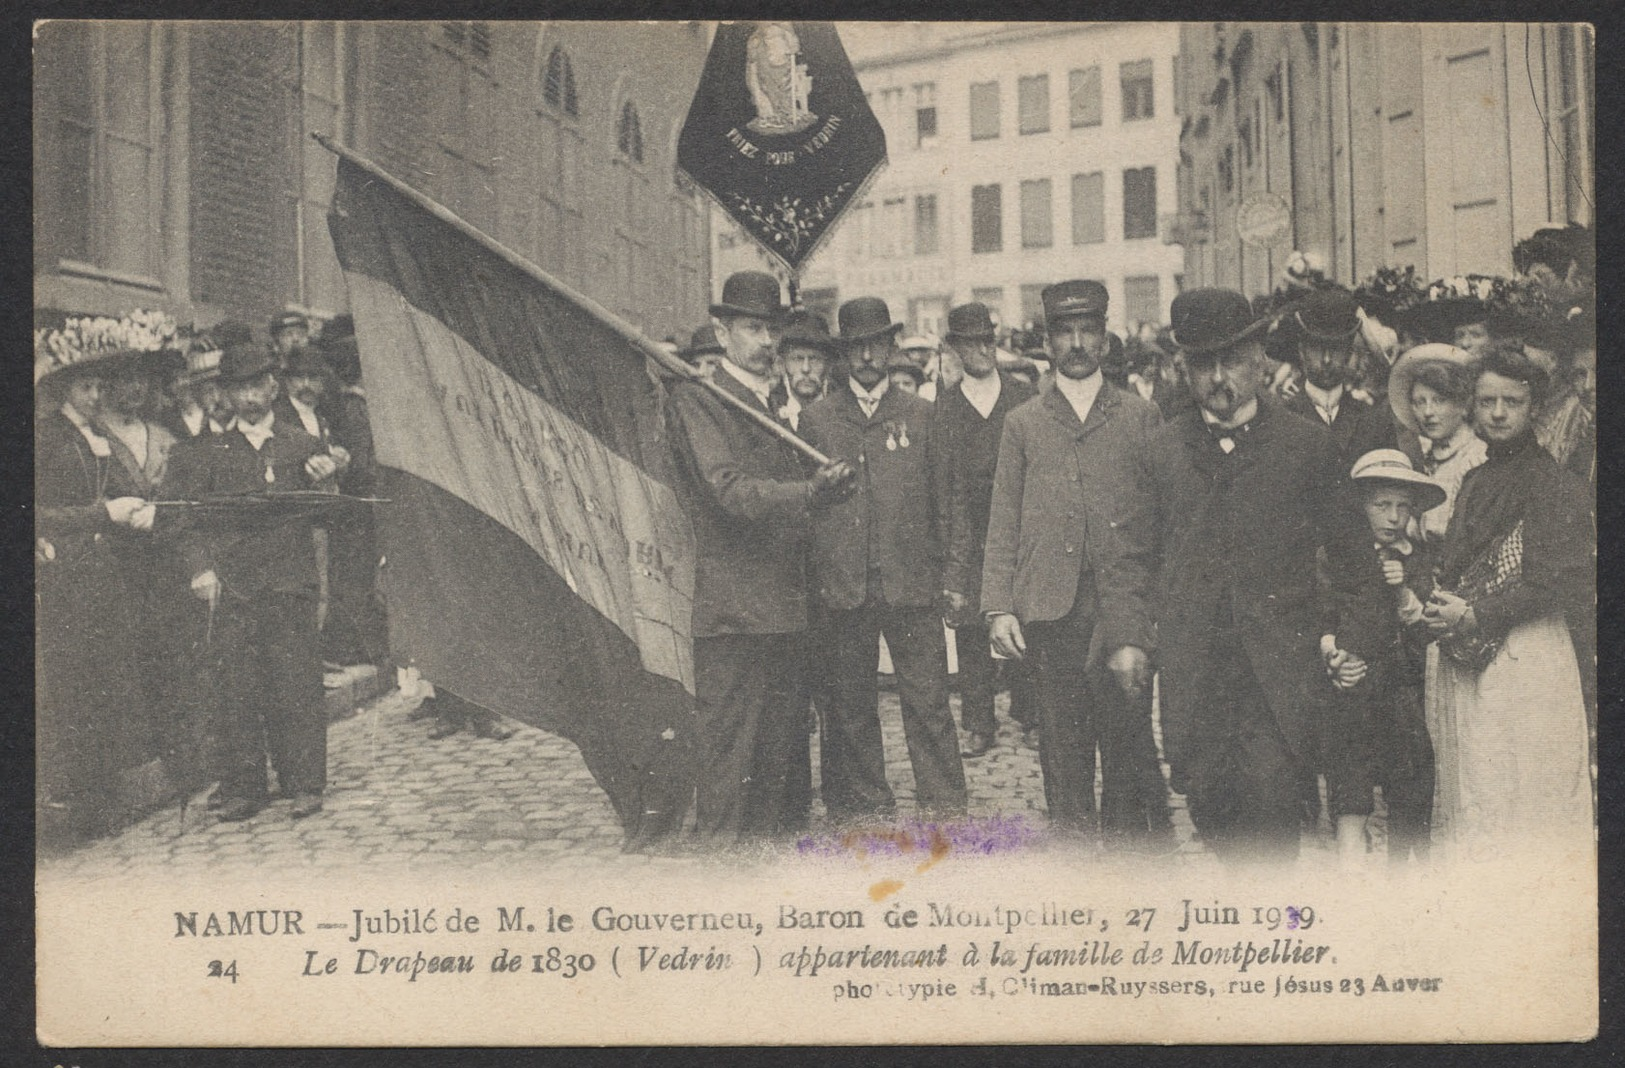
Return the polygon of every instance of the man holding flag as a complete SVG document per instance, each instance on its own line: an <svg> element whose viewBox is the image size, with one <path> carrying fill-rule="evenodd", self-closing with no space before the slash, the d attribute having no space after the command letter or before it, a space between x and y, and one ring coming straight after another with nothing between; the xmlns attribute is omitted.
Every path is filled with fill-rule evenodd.
<svg viewBox="0 0 1625 1068"><path fill-rule="evenodd" d="M702 383L688 381L670 386L667 407L681 499L693 525L697 550L693 621L694 668L698 711L697 827L701 836L721 842L772 832L778 823L797 730L805 730L804 710L793 706L798 637L807 627L806 541L811 512L846 498L854 486L855 471L846 462L827 462L809 479L798 455L765 428L732 408ZM774 370L775 332L781 313L778 280L762 272L740 272L726 281L720 301L710 307L716 337L726 353L715 377L716 386L767 414Z"/></svg>

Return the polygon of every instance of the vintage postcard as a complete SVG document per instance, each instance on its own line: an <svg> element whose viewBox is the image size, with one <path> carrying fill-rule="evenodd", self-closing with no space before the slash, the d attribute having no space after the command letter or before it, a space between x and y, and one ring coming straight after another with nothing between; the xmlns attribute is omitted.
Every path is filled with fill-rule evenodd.
<svg viewBox="0 0 1625 1068"><path fill-rule="evenodd" d="M1598 1033L1594 33L1570 23L50 21L34 26L37 1038L45 1047L182 1046L1580 1041Z"/></svg>

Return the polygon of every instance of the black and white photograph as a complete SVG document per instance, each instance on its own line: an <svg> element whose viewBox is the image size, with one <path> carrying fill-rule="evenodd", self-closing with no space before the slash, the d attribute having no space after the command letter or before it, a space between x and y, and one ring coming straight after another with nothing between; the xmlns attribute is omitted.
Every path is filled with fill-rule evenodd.
<svg viewBox="0 0 1625 1068"><path fill-rule="evenodd" d="M1596 1035L1598 709L1595 34L1588 24L1519 22L54 21L33 26L36 1037L48 1046L1555 1041Z"/></svg>

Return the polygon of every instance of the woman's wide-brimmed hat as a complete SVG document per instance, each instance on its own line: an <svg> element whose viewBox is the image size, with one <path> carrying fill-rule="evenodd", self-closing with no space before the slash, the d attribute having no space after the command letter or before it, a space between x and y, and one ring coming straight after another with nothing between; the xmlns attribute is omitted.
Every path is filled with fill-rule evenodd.
<svg viewBox="0 0 1625 1068"><path fill-rule="evenodd" d="M1451 365L1471 371L1477 364L1477 358L1464 350L1446 343L1428 343L1408 349L1391 368L1387 393L1391 409L1400 423L1414 433L1419 431L1419 424L1412 409L1410 394L1418 371L1426 365L1435 364Z"/></svg>

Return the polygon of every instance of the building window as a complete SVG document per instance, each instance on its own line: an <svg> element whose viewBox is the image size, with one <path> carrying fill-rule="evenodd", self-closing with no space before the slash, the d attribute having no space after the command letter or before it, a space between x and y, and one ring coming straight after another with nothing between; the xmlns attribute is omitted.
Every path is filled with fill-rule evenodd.
<svg viewBox="0 0 1625 1068"><path fill-rule="evenodd" d="M1219 170L1222 187L1227 194L1234 191L1234 145L1226 145L1219 162Z"/></svg>
<svg viewBox="0 0 1625 1068"><path fill-rule="evenodd" d="M1184 67L1182 55L1176 54L1172 59L1173 112L1176 116L1186 112L1185 104L1182 98L1185 92L1184 79Z"/></svg>
<svg viewBox="0 0 1625 1068"><path fill-rule="evenodd" d="M1031 76L1025 76L1018 79L1019 130L1021 134L1046 133L1050 128L1049 84L1047 73Z"/></svg>
<svg viewBox="0 0 1625 1068"><path fill-rule="evenodd" d="M1154 167L1125 170L1123 174L1123 223L1125 240L1148 238L1156 236L1157 222L1156 176Z"/></svg>
<svg viewBox="0 0 1625 1068"><path fill-rule="evenodd" d="M990 316L996 324L1001 320L1004 291L1002 287L978 287L972 289L971 300L982 304L989 309Z"/></svg>
<svg viewBox="0 0 1625 1068"><path fill-rule="evenodd" d="M1592 153L1588 130L1588 117L1591 113L1594 53L1589 36L1584 29L1571 24L1560 24L1555 33L1557 106L1552 121L1562 148L1557 164L1563 175L1563 190L1558 203L1558 215L1570 222L1588 222L1593 215L1590 199Z"/></svg>
<svg viewBox="0 0 1625 1068"><path fill-rule="evenodd" d="M937 198L933 193L915 197L915 246L914 250L916 255L928 255L937 253L939 249L939 237L937 207Z"/></svg>
<svg viewBox="0 0 1625 1068"><path fill-rule="evenodd" d="M1242 151L1242 165L1244 173L1250 173L1254 163L1253 128L1252 121L1248 119L1243 121L1238 128L1238 138Z"/></svg>
<svg viewBox="0 0 1625 1068"><path fill-rule="evenodd" d="M344 23L328 21L300 22L298 112L288 127L299 143L289 149L295 170L293 186L298 189L294 225L298 238L291 243L296 258L292 290L285 299L304 308L332 310L346 305L346 288L328 232L327 220L335 176L330 153L308 135L314 131L341 141L345 140L346 73Z"/></svg>
<svg viewBox="0 0 1625 1068"><path fill-rule="evenodd" d="M1104 172L1093 172L1072 175L1072 224L1073 244L1078 245L1104 242L1105 235Z"/></svg>
<svg viewBox="0 0 1625 1068"><path fill-rule="evenodd" d="M971 191L972 221L972 253L1002 252L1002 205L1000 184L974 186Z"/></svg>
<svg viewBox="0 0 1625 1068"><path fill-rule="evenodd" d="M640 164L644 163L644 146L638 110L632 102L628 101L623 104L617 124L617 150L619 154L635 163Z"/></svg>
<svg viewBox="0 0 1625 1068"><path fill-rule="evenodd" d="M903 255L907 231L906 211L907 205L906 198L900 196L887 198L883 202L878 234L876 234L874 255L883 258L895 258Z"/></svg>
<svg viewBox="0 0 1625 1068"><path fill-rule="evenodd" d="M914 86L915 98L915 129L916 147L925 147L936 140L938 132L938 115L936 105L936 83L921 83Z"/></svg>
<svg viewBox="0 0 1625 1068"><path fill-rule="evenodd" d="M572 118L580 117L576 84L570 57L561 47L554 47L548 57L543 78L543 99L548 106Z"/></svg>
<svg viewBox="0 0 1625 1068"><path fill-rule="evenodd" d="M999 118L1000 95L998 82L973 83L970 87L970 136L972 140L994 139L999 136L1000 125Z"/></svg>
<svg viewBox="0 0 1625 1068"><path fill-rule="evenodd" d="M1123 122L1154 118L1154 84L1153 61L1147 59L1122 64L1120 70Z"/></svg>
<svg viewBox="0 0 1625 1068"><path fill-rule="evenodd" d="M1047 179L1025 180L1020 183L1020 195L1022 246L1026 248L1046 248L1053 244L1051 181Z"/></svg>
<svg viewBox="0 0 1625 1068"><path fill-rule="evenodd" d="M442 23L442 32L431 50L433 91L426 107L428 121L445 159L431 180L431 194L480 227L494 226L496 214L495 191L495 88L490 59L489 39L475 34L471 23Z"/></svg>
<svg viewBox="0 0 1625 1068"><path fill-rule="evenodd" d="M71 260L123 274L150 277L156 272L159 213L154 203L155 110L154 31L150 23L59 21L41 26L35 56L36 253L41 263Z"/></svg>
<svg viewBox="0 0 1625 1068"><path fill-rule="evenodd" d="M1075 128L1097 126L1102 123L1102 88L1101 69L1097 66L1069 71L1069 101L1070 127Z"/></svg>
<svg viewBox="0 0 1625 1068"><path fill-rule="evenodd" d="M852 206L849 210L847 220L841 230L842 238L846 243L846 253L848 261L853 264L861 264L869 257L871 221L874 214L873 202L866 202Z"/></svg>
<svg viewBox="0 0 1625 1068"><path fill-rule="evenodd" d="M1044 320L1042 297L1043 290L1047 287L1042 283L1028 284L1020 286L1021 318L1022 324L1042 324Z"/></svg>
<svg viewBox="0 0 1625 1068"><path fill-rule="evenodd" d="M1156 276L1132 276L1124 279L1124 301L1126 322L1131 330L1136 329L1141 323L1159 327L1162 322L1162 309L1160 287L1160 279Z"/></svg>

